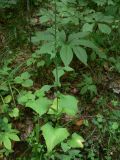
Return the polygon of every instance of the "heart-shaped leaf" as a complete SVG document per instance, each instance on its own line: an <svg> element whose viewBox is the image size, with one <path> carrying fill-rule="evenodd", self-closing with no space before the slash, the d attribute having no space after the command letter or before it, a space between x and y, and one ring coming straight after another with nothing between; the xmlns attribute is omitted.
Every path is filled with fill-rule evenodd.
<svg viewBox="0 0 120 160"><path fill-rule="evenodd" d="M9 95L5 97L4 102L7 104L11 102L12 98L12 97L13 96Z"/></svg>
<svg viewBox="0 0 120 160"><path fill-rule="evenodd" d="M67 142L70 147L73 148L83 148L83 144L84 140L81 136L76 133L73 133L72 136L71 140L67 140L69 141Z"/></svg>
<svg viewBox="0 0 120 160"><path fill-rule="evenodd" d="M17 108L15 108L9 113L10 117L18 117L19 115L19 109Z"/></svg>
<svg viewBox="0 0 120 160"><path fill-rule="evenodd" d="M62 108L62 112L67 114L73 116L78 112L78 107L77 106L78 100L73 96L69 95L65 95L61 94L60 96L59 103L59 107Z"/></svg>
<svg viewBox="0 0 120 160"><path fill-rule="evenodd" d="M43 97L45 96L45 92L49 91L52 86L50 85L43 85L45 86L41 86L43 87L35 92L35 96L40 97L38 98Z"/></svg>
<svg viewBox="0 0 120 160"><path fill-rule="evenodd" d="M46 124L41 128L43 136L45 140L47 147L47 151L50 152L52 151L54 147L62 142L66 139L67 139L67 138L69 135L69 133L66 128L53 128L51 124L48 123Z"/></svg>
<svg viewBox="0 0 120 160"><path fill-rule="evenodd" d="M28 79L24 81L23 80L22 85L24 87L29 87L33 86L33 81L30 79Z"/></svg>
<svg viewBox="0 0 120 160"><path fill-rule="evenodd" d="M47 112L50 105L51 105L51 101L45 97L42 97L38 99L33 101L31 100L26 103L26 106L32 109L41 116L42 115Z"/></svg>
<svg viewBox="0 0 120 160"><path fill-rule="evenodd" d="M54 99L53 103L50 108L48 113L51 114L57 114L66 113L68 115L73 116L77 113L78 109L77 105L78 101L74 96L69 95L65 95L61 94L58 99L56 99L58 98Z"/></svg>

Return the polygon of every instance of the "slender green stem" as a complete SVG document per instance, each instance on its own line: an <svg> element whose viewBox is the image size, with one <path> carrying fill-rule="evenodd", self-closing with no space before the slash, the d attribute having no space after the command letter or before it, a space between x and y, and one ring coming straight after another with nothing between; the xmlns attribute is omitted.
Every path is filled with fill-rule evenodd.
<svg viewBox="0 0 120 160"><path fill-rule="evenodd" d="M54 5L55 9L54 7L55 17L54 16L55 20L54 18L55 22L55 29L54 27L55 33L55 45L54 43L55 49L55 56L56 54L55 58L56 72L56 84L58 88L59 84L58 73L58 62L57 49L57 7L56 0L54 0L55 6ZM57 112L58 110L58 104L59 106L58 102L59 104L58 99L58 90L57 93Z"/></svg>
<svg viewBox="0 0 120 160"><path fill-rule="evenodd" d="M59 83L58 78L58 65L57 58L58 60L57 51L57 9L56 0L55 1L55 45L54 43L55 47L55 56L56 54L55 58L56 72L56 78L57 88L59 84L57 83Z"/></svg>
<svg viewBox="0 0 120 160"><path fill-rule="evenodd" d="M14 105L16 106L16 104L14 96L11 85L8 81L8 83L12 97Z"/></svg>
<svg viewBox="0 0 120 160"><path fill-rule="evenodd" d="M36 138L38 145L39 143L39 133L40 129L39 124L40 126L39 121L39 115L37 115L37 119L36 128Z"/></svg>
<svg viewBox="0 0 120 160"><path fill-rule="evenodd" d="M3 103L4 104L5 104L4 100L1 94L0 95L1 99Z"/></svg>

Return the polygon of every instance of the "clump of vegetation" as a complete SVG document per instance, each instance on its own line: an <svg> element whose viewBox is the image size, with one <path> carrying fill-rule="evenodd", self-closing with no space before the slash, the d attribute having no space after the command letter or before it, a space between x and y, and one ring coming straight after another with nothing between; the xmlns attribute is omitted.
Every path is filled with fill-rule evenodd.
<svg viewBox="0 0 120 160"><path fill-rule="evenodd" d="M120 150L120 108L120 79L119 75L120 71L120 49L119 45L120 35L120 13L119 9L120 5L119 0L89 0L85 1L81 0L28 0L24 1L18 0L0 1L0 12L1 16L0 21L1 26L0 29L0 50L1 54L0 71L0 159L7 160L44 160L78 160L117 160L120 158L119 154Z"/></svg>

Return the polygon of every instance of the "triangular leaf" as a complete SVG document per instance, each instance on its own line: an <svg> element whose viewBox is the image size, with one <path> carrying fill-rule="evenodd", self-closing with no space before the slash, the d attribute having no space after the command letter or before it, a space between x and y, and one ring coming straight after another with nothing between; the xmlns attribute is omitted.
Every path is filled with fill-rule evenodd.
<svg viewBox="0 0 120 160"><path fill-rule="evenodd" d="M29 101L26 103L26 107L28 107L34 110L35 112L41 116L42 115L47 112L50 105L51 105L51 101L45 97L42 97L38 99L33 101Z"/></svg>
<svg viewBox="0 0 120 160"><path fill-rule="evenodd" d="M61 94L58 99L56 99L58 98L54 99L53 103L50 108L48 113L51 114L58 114L67 113L65 114L72 116L76 116L74 115L78 112L78 108L77 106L78 100L73 96L69 95L65 95Z"/></svg>
<svg viewBox="0 0 120 160"><path fill-rule="evenodd" d="M60 96L59 103L59 107L62 108L62 112L67 114L73 116L78 112L78 105L77 107L78 100L73 96L69 95L65 95L61 94Z"/></svg>
<svg viewBox="0 0 120 160"><path fill-rule="evenodd" d="M83 148L83 144L84 140L81 136L76 133L73 133L72 136L71 140L70 140L67 142L70 147L73 148Z"/></svg>
<svg viewBox="0 0 120 160"><path fill-rule="evenodd" d="M45 140L47 147L48 152L51 152L57 144L61 143L62 142L66 139L67 139L67 138L69 135L69 133L66 128L54 128L48 123L46 124L41 128L43 136Z"/></svg>
<svg viewBox="0 0 120 160"><path fill-rule="evenodd" d="M49 91L52 86L50 85L46 85L42 86L42 88L36 91L35 94L36 96L40 98L40 97L44 97L45 96L45 92Z"/></svg>

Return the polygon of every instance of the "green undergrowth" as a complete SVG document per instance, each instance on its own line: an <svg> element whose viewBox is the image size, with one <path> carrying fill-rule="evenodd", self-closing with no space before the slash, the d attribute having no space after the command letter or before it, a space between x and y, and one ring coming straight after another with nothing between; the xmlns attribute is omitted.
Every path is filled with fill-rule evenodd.
<svg viewBox="0 0 120 160"><path fill-rule="evenodd" d="M27 0L26 2L14 0L0 2L0 12L2 16L0 20L1 25L0 30L1 35L0 38L1 43L0 48L1 54L0 56L2 60L0 64L0 160L6 160L59 160L119 160L120 144L120 91L120 55L119 51L120 29L119 11L120 3L116 0L92 0L88 1L78 0L48 0L44 1L38 0Z"/></svg>

